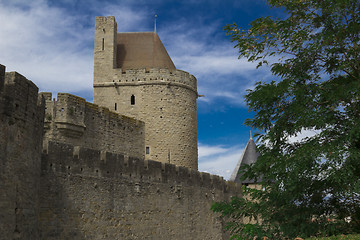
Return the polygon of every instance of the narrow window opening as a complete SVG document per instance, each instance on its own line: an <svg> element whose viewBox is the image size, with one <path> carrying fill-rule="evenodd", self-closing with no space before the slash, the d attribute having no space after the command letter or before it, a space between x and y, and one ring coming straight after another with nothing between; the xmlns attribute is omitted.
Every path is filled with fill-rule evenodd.
<svg viewBox="0 0 360 240"><path fill-rule="evenodd" d="M116 102L114 107L116 112L117 108L117 103Z"/></svg>
<svg viewBox="0 0 360 240"><path fill-rule="evenodd" d="M133 94L131 97L131 105L135 105L135 96Z"/></svg>
<svg viewBox="0 0 360 240"><path fill-rule="evenodd" d="M102 50L104 50L104 38L102 38Z"/></svg>
<svg viewBox="0 0 360 240"><path fill-rule="evenodd" d="M150 148L148 147L146 147L146 154L149 154L150 152Z"/></svg>

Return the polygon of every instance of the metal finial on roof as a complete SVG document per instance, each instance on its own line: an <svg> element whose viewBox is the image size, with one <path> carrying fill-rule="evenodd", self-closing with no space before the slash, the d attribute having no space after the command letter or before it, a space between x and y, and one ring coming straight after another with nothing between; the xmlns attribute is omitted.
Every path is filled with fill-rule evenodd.
<svg viewBox="0 0 360 240"><path fill-rule="evenodd" d="M252 133L250 129L250 139L252 139Z"/></svg>
<svg viewBox="0 0 360 240"><path fill-rule="evenodd" d="M157 15L155 13L155 18L154 29L154 33L156 33L156 21Z"/></svg>

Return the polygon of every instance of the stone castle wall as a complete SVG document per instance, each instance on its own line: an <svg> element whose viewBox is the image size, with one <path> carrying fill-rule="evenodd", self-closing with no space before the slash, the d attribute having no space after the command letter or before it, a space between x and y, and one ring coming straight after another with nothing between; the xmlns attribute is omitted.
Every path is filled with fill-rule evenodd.
<svg viewBox="0 0 360 240"><path fill-rule="evenodd" d="M0 234L0 239L39 239L38 232L39 200L38 193L40 185L40 177L41 149L43 132L44 104L42 101L38 101L38 89L35 84L28 80L23 76L15 72L5 73L5 67L0 64Z"/></svg>
<svg viewBox="0 0 360 240"><path fill-rule="evenodd" d="M114 130L114 124L124 124L128 128L137 126L141 128L142 122L123 117L92 104L86 103L83 99L67 94L59 94L57 101L51 101L51 94L44 93L38 98L37 87L29 80L15 72L5 74L5 67L0 65L0 202L0 240L17 239L150 239L227 239L227 235L223 232L223 224L210 209L212 202L227 200L232 196L241 194L240 186L226 181L219 177L171 164L145 160L141 157L112 153L110 149L102 148L100 144L93 149L84 147L85 143L77 142L73 140L86 136L87 132L96 129L95 125L107 120L98 128L111 135ZM47 139L41 148L44 125L44 117L46 122ZM51 124L56 126L50 136ZM99 137L99 144L106 140ZM45 116L45 98L47 103Z"/></svg>
<svg viewBox="0 0 360 240"><path fill-rule="evenodd" d="M212 202L227 200L233 195L240 194L239 186L225 181L220 177L173 165L154 161L146 161L134 158L125 159L123 155L109 153L103 154L99 151L83 148L76 148L67 144L50 142L42 159L41 209L40 218L42 239L175 239L226 239L227 235L223 232L222 223L210 209Z"/></svg>
<svg viewBox="0 0 360 240"><path fill-rule="evenodd" d="M198 96L197 91L197 82L194 76L184 71L173 69L150 68L136 69L125 69L117 68L117 24L113 16L106 17L96 17L95 24L94 59L94 103L108 108L119 113L138 119L145 122L145 150L145 158L165 162L196 169L198 165L196 100ZM145 43L141 47L145 48L149 46ZM136 101L132 105L132 98Z"/></svg>
<svg viewBox="0 0 360 240"><path fill-rule="evenodd" d="M48 140L72 144L73 146L85 147L105 151L124 154L128 156L140 158L144 158L144 141L145 135L144 122L109 111L109 109L87 102L82 98L70 94L62 93L58 93L57 100L52 100L52 93L40 93L45 99L46 106L45 115L45 129L44 144L46 145Z"/></svg>

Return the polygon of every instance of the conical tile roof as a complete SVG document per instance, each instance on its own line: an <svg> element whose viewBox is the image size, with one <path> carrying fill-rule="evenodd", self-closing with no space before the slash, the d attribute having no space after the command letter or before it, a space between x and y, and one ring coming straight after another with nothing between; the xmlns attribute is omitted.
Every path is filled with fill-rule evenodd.
<svg viewBox="0 0 360 240"><path fill-rule="evenodd" d="M251 136L248 142L232 174L229 181L233 181L239 183L255 183L255 181L250 179L246 179L243 181L239 180L243 174L239 173L239 169L244 165L247 165L252 164L256 162L259 155L258 151L257 153L256 145L254 141Z"/></svg>

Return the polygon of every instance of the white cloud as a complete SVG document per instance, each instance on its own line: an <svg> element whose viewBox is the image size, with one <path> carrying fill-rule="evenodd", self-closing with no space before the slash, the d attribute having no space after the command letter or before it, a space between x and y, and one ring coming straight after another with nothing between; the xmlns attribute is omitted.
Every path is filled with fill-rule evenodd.
<svg viewBox="0 0 360 240"><path fill-rule="evenodd" d="M16 71L33 81L40 89L40 91L61 92L92 92L93 72L93 40L94 32L93 27L94 17L80 14L74 16L64 9L49 5L46 0L20 1L20 0L9 2L0 0L0 20L1 24L0 31L0 61L7 67L6 71ZM143 12L140 10L135 10L123 5L120 6L108 5L100 9L102 10L104 15L116 15L120 26L119 29L125 31L134 30L143 20ZM98 3L91 3L89 8L99 8Z"/></svg>
<svg viewBox="0 0 360 240"><path fill-rule="evenodd" d="M94 18L93 13L104 16L113 14L116 18L119 32L134 31L148 31L149 22L153 22L151 10L127 0L122 4L105 3L98 1L89 1L85 7L92 13L81 13L74 15L65 8L61 8L51 5L45 0L39 0L27 1L23 0L9 1L0 0L0 36L7 36L0 38L0 63L7 66L7 71L17 71L36 83L41 91L64 92L87 92L90 97L92 91ZM160 36L174 62L178 68L189 72L197 77L199 93L205 95L200 101L209 105L220 100L225 104L229 103L244 106L243 96L248 88L252 88L255 82L267 77L266 71L254 69L256 65L245 60L238 60L236 50L228 39L224 39L225 34L220 23L216 19L210 21L199 16L193 19L182 18L170 23L161 22L161 15L159 19L161 27L157 30ZM67 4L72 5L71 0Z"/></svg>
<svg viewBox="0 0 360 240"><path fill-rule="evenodd" d="M212 74L222 75L243 74L245 75L247 71L256 71L256 65L245 60L238 60L236 56L232 53L227 53L220 50L218 51L198 53L200 54L197 56L190 56L188 55L176 56L173 58L177 65L179 65L182 69L186 69L192 72L198 76L204 76Z"/></svg>
<svg viewBox="0 0 360 240"><path fill-rule="evenodd" d="M301 142L303 139L312 137L320 133L321 132L320 130L310 129L304 129L296 135L294 136L289 137L288 140L289 143Z"/></svg>
<svg viewBox="0 0 360 240"><path fill-rule="evenodd" d="M202 158L210 156L219 154L224 153L228 151L229 150L221 146L212 146L199 144L199 147L198 152L199 158Z"/></svg>
<svg viewBox="0 0 360 240"><path fill-rule="evenodd" d="M230 147L226 147L217 145L213 146L209 145L206 145L199 143L199 171L206 172L217 175L222 176L227 180L229 179L243 151L245 146L237 145Z"/></svg>
<svg viewBox="0 0 360 240"><path fill-rule="evenodd" d="M217 101L233 104L240 106L246 106L242 97L246 94L246 90L254 87L255 82L268 79L271 75L266 67L258 69L256 69L256 63L249 62L245 59L238 59L237 50L233 48L233 43L230 43L229 39L224 39L225 32L221 31L222 27L218 22L204 23L201 22L197 24L184 20L180 19L178 24L174 28L168 27L159 32L159 34L165 45L177 68L184 70L194 75L198 80L198 92L206 97L200 100L205 103L212 104ZM193 25L197 25L194 29Z"/></svg>
<svg viewBox="0 0 360 240"><path fill-rule="evenodd" d="M91 40L91 29L82 28L78 21L77 17L67 15L65 11L57 8L49 7L45 1L38 0L26 2L17 1L13 4L6 5L1 2L0 13L0 23L1 21L0 36L5 36L0 39L0 55L1 63L7 66L7 71L17 71L36 83L40 88L40 90L51 91L79 91L84 89L91 90L92 76L92 49L87 46Z"/></svg>
<svg viewBox="0 0 360 240"><path fill-rule="evenodd" d="M121 5L117 4L110 4L103 7L103 2L99 2L101 6L95 6L102 9L102 16L115 16L117 24L117 28L118 32L133 32L150 31L145 27L147 26L146 21L147 20L146 16L152 15L148 13L146 9L137 8L135 9L129 6L122 4Z"/></svg>

